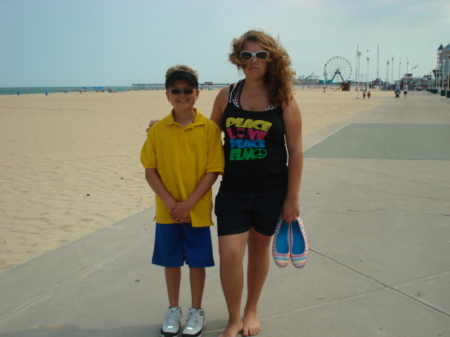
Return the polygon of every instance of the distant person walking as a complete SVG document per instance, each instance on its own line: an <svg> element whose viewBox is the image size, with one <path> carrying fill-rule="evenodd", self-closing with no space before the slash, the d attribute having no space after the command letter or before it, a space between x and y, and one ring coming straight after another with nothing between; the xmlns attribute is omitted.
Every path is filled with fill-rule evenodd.
<svg viewBox="0 0 450 337"><path fill-rule="evenodd" d="M404 85L403 89L404 97L405 99L407 96L408 90L408 88L409 90L408 85Z"/></svg>
<svg viewBox="0 0 450 337"><path fill-rule="evenodd" d="M363 99L367 98L366 97L366 92L364 89L363 94Z"/></svg>
<svg viewBox="0 0 450 337"><path fill-rule="evenodd" d="M371 95L371 93L369 90L367 94L368 99L370 99Z"/></svg>

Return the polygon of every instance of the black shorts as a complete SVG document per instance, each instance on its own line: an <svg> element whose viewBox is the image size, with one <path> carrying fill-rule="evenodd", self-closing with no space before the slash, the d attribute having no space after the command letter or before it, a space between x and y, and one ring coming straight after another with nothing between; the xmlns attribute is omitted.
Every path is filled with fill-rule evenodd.
<svg viewBox="0 0 450 337"><path fill-rule="evenodd" d="M218 234L219 236L243 233L249 231L252 227L258 232L269 237L273 235L279 218L281 214L284 201L286 197L286 189L277 190L257 193L241 193L220 189L215 200L215 213L217 217Z"/></svg>

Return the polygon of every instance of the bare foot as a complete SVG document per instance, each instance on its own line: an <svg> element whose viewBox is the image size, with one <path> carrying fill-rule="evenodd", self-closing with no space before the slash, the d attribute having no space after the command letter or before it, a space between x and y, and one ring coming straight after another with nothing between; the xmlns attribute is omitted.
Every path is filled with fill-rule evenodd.
<svg viewBox="0 0 450 337"><path fill-rule="evenodd" d="M260 324L259 320L256 315L256 314L251 313L247 313L244 317L243 322L242 335L245 336L252 336L257 335L260 331Z"/></svg>
<svg viewBox="0 0 450 337"><path fill-rule="evenodd" d="M243 324L242 321L238 321L240 322L232 323L230 322L227 326L225 330L218 336L220 337L235 337L241 332L243 328Z"/></svg>

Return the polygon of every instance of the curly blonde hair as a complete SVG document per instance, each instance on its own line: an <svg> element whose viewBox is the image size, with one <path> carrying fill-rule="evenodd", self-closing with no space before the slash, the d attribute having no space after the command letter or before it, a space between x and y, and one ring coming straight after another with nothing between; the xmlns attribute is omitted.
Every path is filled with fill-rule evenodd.
<svg viewBox="0 0 450 337"><path fill-rule="evenodd" d="M167 70L165 77L166 79L173 73L177 71L185 71L190 73L196 77L198 81L198 72L193 69L185 65L175 65Z"/></svg>
<svg viewBox="0 0 450 337"><path fill-rule="evenodd" d="M239 68L245 68L248 64L240 59L240 54L243 50L243 46L246 41L251 41L259 43L263 48L269 52L269 56L267 62L267 71L264 78L269 94L269 102L271 105L278 106L284 102L288 104L292 97L292 85L295 80L295 72L292 68L291 60L287 52L281 45L278 39L276 40L269 35L260 30L250 30L237 39L233 39L232 44L232 51L229 55L229 61Z"/></svg>

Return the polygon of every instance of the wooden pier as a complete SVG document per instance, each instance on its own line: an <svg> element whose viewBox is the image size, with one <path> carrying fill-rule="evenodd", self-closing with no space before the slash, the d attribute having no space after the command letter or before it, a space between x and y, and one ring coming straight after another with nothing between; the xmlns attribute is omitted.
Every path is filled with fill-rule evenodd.
<svg viewBox="0 0 450 337"><path fill-rule="evenodd" d="M137 84L132 84L132 90L165 90L165 85L164 83L160 83L144 84L141 83ZM228 83L218 83L207 82L199 84L199 89L202 90L213 90L218 88L220 89L230 84Z"/></svg>

